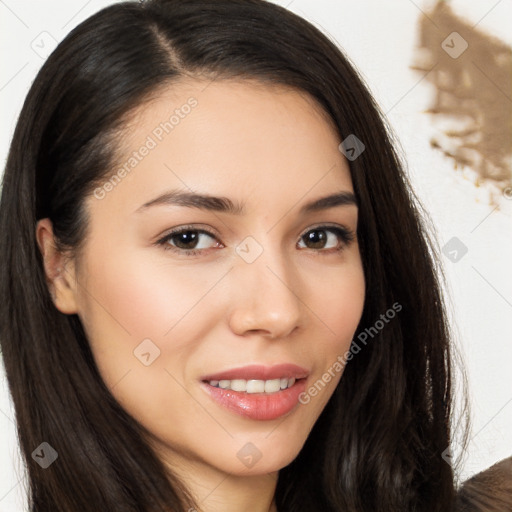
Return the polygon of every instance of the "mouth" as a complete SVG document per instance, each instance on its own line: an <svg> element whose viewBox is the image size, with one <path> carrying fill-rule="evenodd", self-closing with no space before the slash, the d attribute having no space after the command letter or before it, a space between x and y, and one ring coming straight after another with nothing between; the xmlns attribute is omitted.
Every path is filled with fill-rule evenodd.
<svg viewBox="0 0 512 512"><path fill-rule="evenodd" d="M255 379L249 380L242 379L226 380L217 380L203 381L213 387L251 394L261 393L270 394L278 392L282 390L290 388L295 384L296 381L301 379L283 377L269 380L259 380Z"/></svg>
<svg viewBox="0 0 512 512"><path fill-rule="evenodd" d="M229 411L243 417L255 420L265 421L276 419L290 413L296 408L300 394L305 390L307 378L309 374L308 370L296 365L283 364L270 367L252 365L202 377L201 386L213 400L216 404Z"/></svg>

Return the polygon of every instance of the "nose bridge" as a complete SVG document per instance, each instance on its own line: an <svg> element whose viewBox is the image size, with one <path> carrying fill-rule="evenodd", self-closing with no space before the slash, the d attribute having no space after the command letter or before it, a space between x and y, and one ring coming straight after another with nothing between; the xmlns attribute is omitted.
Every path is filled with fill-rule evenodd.
<svg viewBox="0 0 512 512"><path fill-rule="evenodd" d="M259 330L268 331L274 337L284 336L293 330L300 320L301 304L296 291L298 281L294 276L293 268L282 252L280 247L270 245L271 237L267 236L262 244L254 238L249 236L237 247L238 259L235 265L234 277L237 289L233 315L231 319L232 323L232 328L240 333L246 330Z"/></svg>

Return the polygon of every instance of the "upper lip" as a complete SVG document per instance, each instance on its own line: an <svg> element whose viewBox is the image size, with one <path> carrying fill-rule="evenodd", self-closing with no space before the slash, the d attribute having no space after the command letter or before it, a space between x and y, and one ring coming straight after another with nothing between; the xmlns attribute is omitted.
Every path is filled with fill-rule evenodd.
<svg viewBox="0 0 512 512"><path fill-rule="evenodd" d="M280 378L293 378L298 379L308 377L309 371L304 368L294 364L286 363L271 366L267 366L255 364L242 367L234 368L228 370L213 374L206 375L200 378L202 381L242 379L249 380L270 380Z"/></svg>

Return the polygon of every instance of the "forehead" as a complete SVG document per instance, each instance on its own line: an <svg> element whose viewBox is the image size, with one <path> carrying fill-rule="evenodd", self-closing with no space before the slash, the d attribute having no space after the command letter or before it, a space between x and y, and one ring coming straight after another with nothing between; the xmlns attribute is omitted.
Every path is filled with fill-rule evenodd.
<svg viewBox="0 0 512 512"><path fill-rule="evenodd" d="M338 148L340 139L333 121L314 99L305 92L279 85L237 80L185 80L161 88L131 114L126 120L114 164L114 170L124 168L123 178L114 195L132 194L142 199L139 206L166 188L206 191L212 194L225 195L226 190L235 190L242 200L249 196L264 197L268 201L288 196L297 200L311 192L311 196L339 189L353 190L347 162Z"/></svg>
<svg viewBox="0 0 512 512"><path fill-rule="evenodd" d="M172 145L176 147L186 139L196 144L197 148L213 150L216 144L220 153L226 145L244 147L251 146L259 149L265 147L275 152L281 143L286 150L286 144L292 144L296 151L307 150L316 144L326 145L336 141L339 137L335 123L315 98L304 91L280 84L263 83L255 80L226 79L194 80L189 78L157 88L142 104L131 112L125 121L121 139L131 147L149 135L153 137L158 145Z"/></svg>
<svg viewBox="0 0 512 512"><path fill-rule="evenodd" d="M194 115L198 118L198 112L214 114L223 118L237 119L240 123L246 113L257 111L258 117L245 119L248 124L264 119L268 120L268 114L272 115L270 120L281 120L285 117L299 121L308 118L309 122L323 124L325 129L329 125L331 131L336 132L335 123L316 98L305 91L285 84L264 81L253 78L197 78L185 77L173 82L162 84L151 92L139 107L134 108L130 117L137 120L131 131L146 120L150 121L155 114L163 114L182 108L191 97L197 100L199 108L194 108Z"/></svg>

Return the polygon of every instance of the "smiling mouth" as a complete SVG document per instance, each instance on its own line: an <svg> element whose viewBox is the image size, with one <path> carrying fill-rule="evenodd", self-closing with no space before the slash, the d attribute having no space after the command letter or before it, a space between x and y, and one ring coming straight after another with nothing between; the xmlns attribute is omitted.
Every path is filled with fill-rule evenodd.
<svg viewBox="0 0 512 512"><path fill-rule="evenodd" d="M273 394L292 387L297 380L304 380L300 379L283 377L269 380L261 380L253 379L247 380L243 379L223 380L208 380L202 381L213 387L249 394Z"/></svg>
<svg viewBox="0 0 512 512"><path fill-rule="evenodd" d="M240 416L253 420L264 421L270 421L292 413L298 407L300 394L305 392L307 377L282 377L267 380L253 379L219 379L205 379L201 380L201 386L214 402L225 409Z"/></svg>

